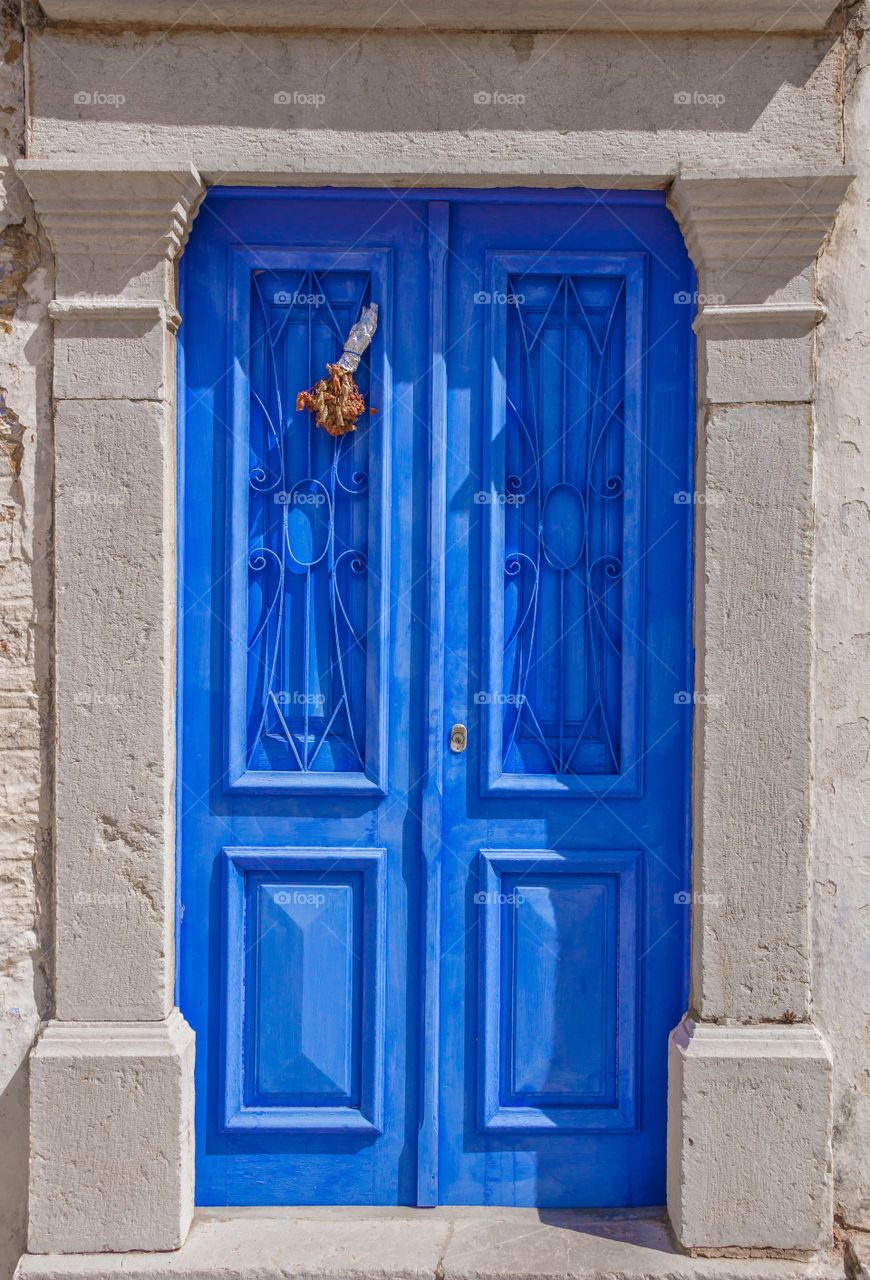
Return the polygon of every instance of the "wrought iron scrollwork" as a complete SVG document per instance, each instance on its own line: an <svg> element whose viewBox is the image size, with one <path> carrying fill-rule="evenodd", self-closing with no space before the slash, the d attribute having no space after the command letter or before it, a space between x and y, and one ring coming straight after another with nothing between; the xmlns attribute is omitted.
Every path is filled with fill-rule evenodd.
<svg viewBox="0 0 870 1280"><path fill-rule="evenodd" d="M504 772L561 775L620 771L620 683L623 473L624 281L585 280L575 275L509 278L507 340L504 511L505 545L505 621L502 760Z"/></svg>
<svg viewBox="0 0 870 1280"><path fill-rule="evenodd" d="M309 385L341 348L349 328L370 300L368 272L298 272L279 289L274 274L259 271L252 277L257 329L252 339L248 549L248 767L303 773L362 772L366 771L365 710L368 490L368 423L354 433L334 438L315 430L307 412L294 409L292 391L295 385ZM364 361L357 376L367 384L368 364Z"/></svg>

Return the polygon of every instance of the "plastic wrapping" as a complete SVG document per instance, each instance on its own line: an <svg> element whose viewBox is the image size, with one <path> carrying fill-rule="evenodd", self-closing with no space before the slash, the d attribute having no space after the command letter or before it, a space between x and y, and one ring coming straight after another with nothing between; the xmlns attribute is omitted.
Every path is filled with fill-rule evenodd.
<svg viewBox="0 0 870 1280"><path fill-rule="evenodd" d="M363 310L360 320L352 327L345 343L343 353L337 362L337 367L345 371L354 373L358 367L361 356L369 345L376 330L378 321L378 305L373 303Z"/></svg>

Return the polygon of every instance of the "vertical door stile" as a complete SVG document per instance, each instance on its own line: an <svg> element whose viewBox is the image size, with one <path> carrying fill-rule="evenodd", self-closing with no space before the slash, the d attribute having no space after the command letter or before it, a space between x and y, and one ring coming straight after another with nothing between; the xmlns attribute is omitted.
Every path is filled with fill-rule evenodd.
<svg viewBox="0 0 870 1280"><path fill-rule="evenodd" d="M443 686L444 650L446 499L446 428L447 398L446 355L447 309L447 259L449 243L449 203L433 200L429 205L429 272L431 347L430 386L428 536L428 616L426 620L425 706L425 779L421 804L421 845L425 871L421 878L423 935L421 953L421 1050L417 1204L424 1207L438 1204L440 985L442 783L444 742Z"/></svg>

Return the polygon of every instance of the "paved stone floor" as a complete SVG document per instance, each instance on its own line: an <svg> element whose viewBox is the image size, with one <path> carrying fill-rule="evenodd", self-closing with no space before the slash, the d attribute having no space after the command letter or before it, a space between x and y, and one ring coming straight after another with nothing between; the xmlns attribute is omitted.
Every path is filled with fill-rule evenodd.
<svg viewBox="0 0 870 1280"><path fill-rule="evenodd" d="M125 1280L152 1280L160 1275L190 1280L346 1280L527 1280L558 1276L596 1280L843 1280L843 1259L828 1254L803 1262L774 1259L703 1259L686 1257L674 1249L660 1210L606 1212L470 1208L429 1210L329 1208L295 1209L200 1209L185 1247L174 1253L153 1254L28 1255L20 1265L20 1280L99 1280L123 1276Z"/></svg>

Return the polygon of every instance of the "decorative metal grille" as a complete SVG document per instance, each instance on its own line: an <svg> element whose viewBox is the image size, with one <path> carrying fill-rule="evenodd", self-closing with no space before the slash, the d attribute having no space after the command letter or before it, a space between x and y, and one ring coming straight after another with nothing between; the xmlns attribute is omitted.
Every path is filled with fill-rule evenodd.
<svg viewBox="0 0 870 1280"><path fill-rule="evenodd" d="M363 773L366 766L365 713L368 555L369 421L363 420L356 431L335 439L315 427L308 411L295 411L295 393L322 378L327 362L337 359L348 331L370 299L370 273L338 270L253 273L248 544L248 768L304 774ZM368 403L370 368L368 352L356 374Z"/></svg>
<svg viewBox="0 0 870 1280"><path fill-rule="evenodd" d="M505 773L571 775L619 773L620 765L624 462L625 280L618 276L508 275L505 369L506 404L504 494L504 622L502 767Z"/></svg>

